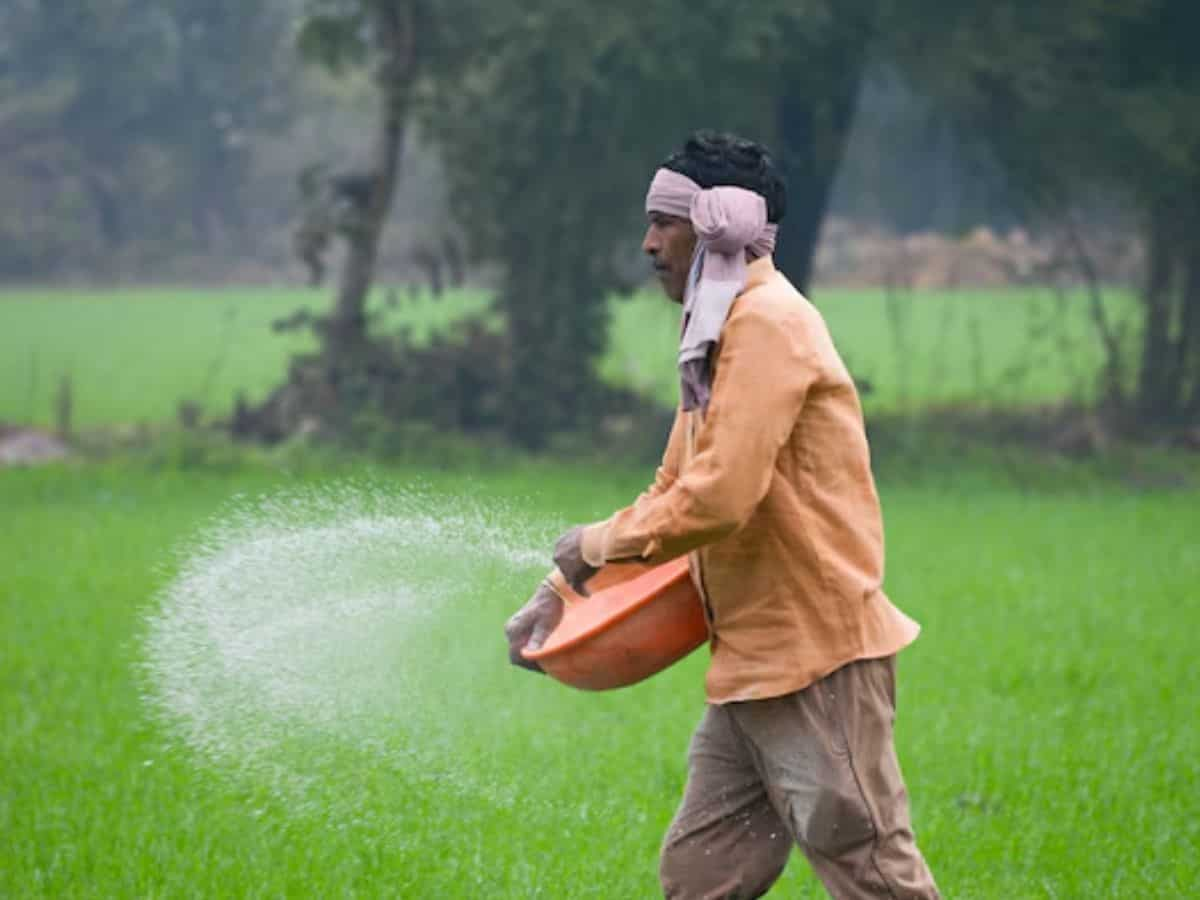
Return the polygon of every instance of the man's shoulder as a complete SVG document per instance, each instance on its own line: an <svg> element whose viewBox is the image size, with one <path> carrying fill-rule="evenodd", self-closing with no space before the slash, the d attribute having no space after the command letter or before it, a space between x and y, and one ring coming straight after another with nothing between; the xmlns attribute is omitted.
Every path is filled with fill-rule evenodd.
<svg viewBox="0 0 1200 900"><path fill-rule="evenodd" d="M808 334L814 331L821 333L826 331L824 319L814 305L781 273L776 271L767 279L744 292L733 305L730 315L730 321L737 319L762 325L779 327Z"/></svg>

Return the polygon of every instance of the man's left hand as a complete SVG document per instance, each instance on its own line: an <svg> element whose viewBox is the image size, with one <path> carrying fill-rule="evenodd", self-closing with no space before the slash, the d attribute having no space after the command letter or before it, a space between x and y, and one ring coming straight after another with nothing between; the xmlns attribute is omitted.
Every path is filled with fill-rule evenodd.
<svg viewBox="0 0 1200 900"><path fill-rule="evenodd" d="M509 645L509 659L512 664L538 672L544 672L540 664L524 657L524 651L534 651L541 648L546 640L561 621L564 605L562 600L550 584L543 582L529 601L507 621L504 631Z"/></svg>
<svg viewBox="0 0 1200 900"><path fill-rule="evenodd" d="M583 526L576 526L564 533L556 542L554 553L554 562L570 586L583 597L589 595L584 584L599 570L585 561L582 554L582 544Z"/></svg>

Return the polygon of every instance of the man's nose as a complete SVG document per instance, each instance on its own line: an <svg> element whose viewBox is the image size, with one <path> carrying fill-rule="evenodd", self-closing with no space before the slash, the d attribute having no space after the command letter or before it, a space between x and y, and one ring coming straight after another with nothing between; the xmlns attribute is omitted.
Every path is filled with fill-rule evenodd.
<svg viewBox="0 0 1200 900"><path fill-rule="evenodd" d="M661 250L661 244L658 238L655 228L651 225L647 229L642 242L642 249L644 253L653 257Z"/></svg>

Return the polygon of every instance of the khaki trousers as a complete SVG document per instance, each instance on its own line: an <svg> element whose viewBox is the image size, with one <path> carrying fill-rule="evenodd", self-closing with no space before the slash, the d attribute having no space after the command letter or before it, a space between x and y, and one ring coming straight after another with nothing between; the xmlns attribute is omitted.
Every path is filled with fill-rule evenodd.
<svg viewBox="0 0 1200 900"><path fill-rule="evenodd" d="M799 692L774 698L709 706L690 744L688 781L682 802L664 841L659 872L664 895L672 900L744 900L764 895L784 870L793 843L798 844L832 898L938 898L938 891L912 835L905 788L894 749L895 657L853 662Z"/></svg>

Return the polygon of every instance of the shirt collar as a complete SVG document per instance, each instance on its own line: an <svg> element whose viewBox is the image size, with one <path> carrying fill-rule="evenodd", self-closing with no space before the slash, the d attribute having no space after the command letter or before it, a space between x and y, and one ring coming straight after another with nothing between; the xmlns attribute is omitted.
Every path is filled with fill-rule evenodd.
<svg viewBox="0 0 1200 900"><path fill-rule="evenodd" d="M755 259L747 264L747 276L744 291L749 291L762 285L772 278L776 271L772 257L768 255Z"/></svg>

